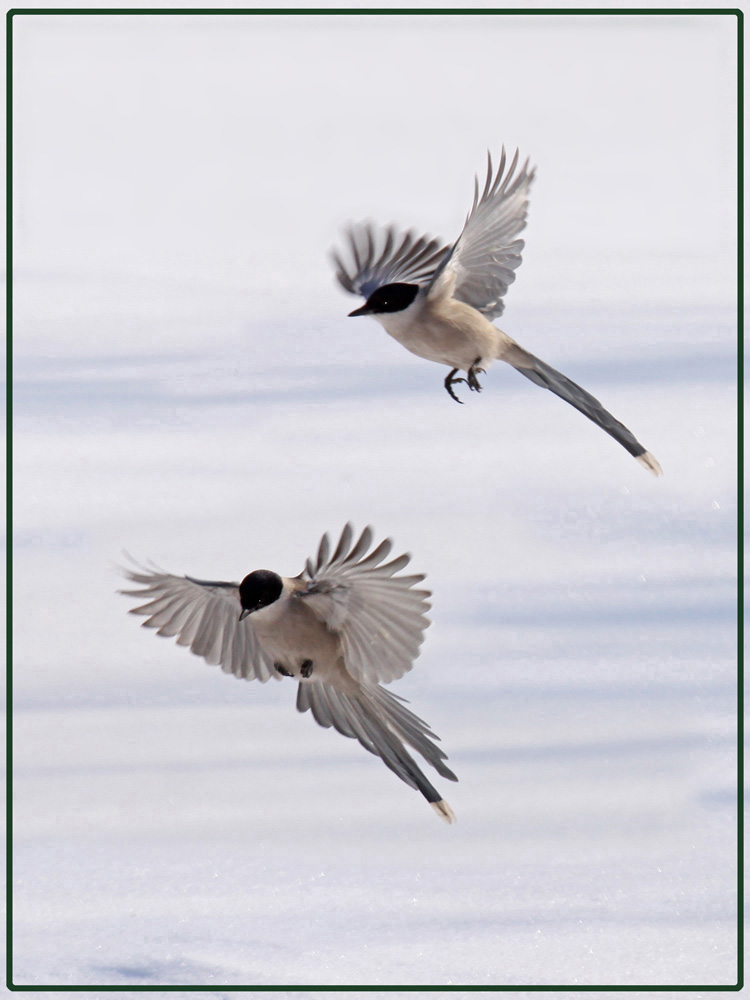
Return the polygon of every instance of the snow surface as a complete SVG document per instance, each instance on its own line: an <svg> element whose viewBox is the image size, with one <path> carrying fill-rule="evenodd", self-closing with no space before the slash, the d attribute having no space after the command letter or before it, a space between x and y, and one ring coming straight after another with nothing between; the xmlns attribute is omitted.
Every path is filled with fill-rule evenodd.
<svg viewBox="0 0 750 1000"><path fill-rule="evenodd" d="M16 17L15 678L14 983L24 985L202 986L223 995L234 986L728 985L736 981L736 609L733 22L731 18L142 18ZM295 575L325 529L337 533L348 518L392 537L433 589L433 623L414 671L394 687L440 735L460 783L438 782L459 818L451 828L361 747L296 715L292 684L242 684L138 626L116 591L123 549L175 572L233 580L262 565ZM486 147L519 146L537 163L525 257L501 324L520 342L599 396L663 463L658 482L581 415L499 364L484 376L485 391L459 408L444 395L442 369L409 355L373 322L345 318L354 303L334 287L325 253L347 218L397 220L449 238L459 230Z"/></svg>

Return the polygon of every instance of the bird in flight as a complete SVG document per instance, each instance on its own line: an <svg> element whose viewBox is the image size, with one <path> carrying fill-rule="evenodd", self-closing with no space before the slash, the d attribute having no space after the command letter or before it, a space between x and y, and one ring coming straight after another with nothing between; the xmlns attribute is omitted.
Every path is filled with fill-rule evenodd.
<svg viewBox="0 0 750 1000"><path fill-rule="evenodd" d="M348 315L359 316L372 315L385 328L386 332L414 354L451 368L443 383L451 398L462 403L452 388L461 382L477 393L482 388L478 378L495 359L506 361L531 381L561 397L609 434L656 477L663 473L658 462L623 424L614 418L593 395L524 349L490 321L503 314L505 295L522 260L523 240L516 238L526 225L529 188L535 175L527 162L518 170L518 150L508 167L504 148L496 171L488 151L487 175L482 191L475 177L474 200L462 231L453 245L444 245L441 240L402 231L393 225L380 228L369 222L350 225L346 233L346 249L332 253L337 279L346 292L364 297L367 301Z"/></svg>
<svg viewBox="0 0 750 1000"><path fill-rule="evenodd" d="M418 790L448 824L455 821L454 812L418 766L406 747L416 750L444 779L458 780L444 762L448 756L432 742L439 739L424 722L405 707L405 700L382 687L411 669L428 626L429 591L417 588L424 578L423 574L399 575L411 560L407 553L385 562L393 544L388 538L371 550L373 531L367 526L357 540L351 524L346 525L333 552L327 534L321 539L316 558L307 560L304 571L292 579L264 569L252 571L239 583L201 580L141 567L124 573L139 588L120 592L146 601L130 611L146 618L142 625L156 629L159 635L170 636L207 661L242 679L290 678L298 682L296 706L299 712L310 711L321 727L334 728L380 758L406 784Z"/></svg>

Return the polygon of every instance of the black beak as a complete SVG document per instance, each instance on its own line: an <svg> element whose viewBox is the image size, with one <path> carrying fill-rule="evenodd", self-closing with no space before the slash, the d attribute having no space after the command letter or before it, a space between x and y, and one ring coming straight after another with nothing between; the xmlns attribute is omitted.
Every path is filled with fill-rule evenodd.
<svg viewBox="0 0 750 1000"><path fill-rule="evenodd" d="M238 621L242 621L251 613L249 609L243 609L240 615Z"/></svg>
<svg viewBox="0 0 750 1000"><path fill-rule="evenodd" d="M365 315L369 314L373 311L367 302L364 305L353 311L348 314L349 317L353 317Z"/></svg>

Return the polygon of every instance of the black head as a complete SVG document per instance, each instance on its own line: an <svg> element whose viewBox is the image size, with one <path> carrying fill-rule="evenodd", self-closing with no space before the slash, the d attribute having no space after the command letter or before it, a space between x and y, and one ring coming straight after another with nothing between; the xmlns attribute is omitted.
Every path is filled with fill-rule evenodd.
<svg viewBox="0 0 750 1000"><path fill-rule="evenodd" d="M258 570L251 573L244 578L239 587L240 599L243 610L241 619L251 613L274 603L281 595L283 588L282 578L274 572L266 570Z"/></svg>
<svg viewBox="0 0 750 1000"><path fill-rule="evenodd" d="M350 313L349 316L356 316L397 312L404 310L411 305L420 289L418 284L396 282L384 285L375 290L364 305Z"/></svg>

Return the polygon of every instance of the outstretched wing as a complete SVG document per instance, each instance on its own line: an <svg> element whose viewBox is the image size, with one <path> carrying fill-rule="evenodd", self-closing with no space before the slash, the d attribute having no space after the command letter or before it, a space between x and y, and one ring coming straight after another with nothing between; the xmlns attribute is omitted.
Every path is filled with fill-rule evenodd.
<svg viewBox="0 0 750 1000"><path fill-rule="evenodd" d="M350 260L345 260L338 251L331 251L331 257L336 267L336 276L345 291L368 298L378 287L395 282L426 284L431 280L435 270L450 248L438 240L424 236L417 238L411 231L401 232L393 225L378 227L368 221L350 225L346 233L346 249Z"/></svg>
<svg viewBox="0 0 750 1000"><path fill-rule="evenodd" d="M308 560L304 576L306 587L297 594L326 626L340 635L347 669L356 680L369 683L388 682L400 677L409 670L418 655L424 632L430 623L427 617L429 591L415 588L424 579L423 575L396 576L410 561L410 555L402 555L384 564L392 546L390 539L383 540L368 556L373 537L372 529L367 526L355 544L352 525L347 523L332 556L328 536L323 536L316 559Z"/></svg>
<svg viewBox="0 0 750 1000"><path fill-rule="evenodd" d="M506 171L506 153L503 147L497 171L493 171L491 156L488 151L487 177L480 197L477 177L473 204L461 234L435 274L429 294L441 294L447 282L452 283L452 295L492 319L502 314L504 307L502 298L515 278L515 271L521 263L524 241L516 238L526 225L529 189L534 176L534 169L529 169L528 162L516 173L519 155L517 150L510 165Z"/></svg>
<svg viewBox="0 0 750 1000"><path fill-rule="evenodd" d="M203 581L139 567L139 571L124 570L126 577L141 589L119 591L124 595L147 599L145 603L131 609L130 613L146 616L143 626L157 629L157 635L176 636L177 644L189 647L191 651L213 665L220 664L223 671L245 679L258 679L263 682L278 676L273 669L273 662L263 650L248 619L239 622L241 607L238 584L218 581Z"/></svg>

